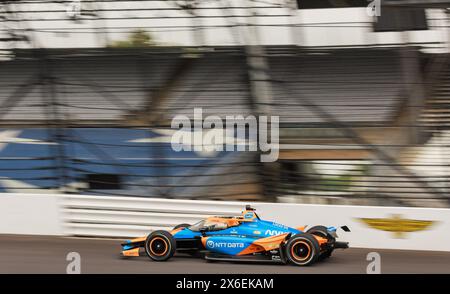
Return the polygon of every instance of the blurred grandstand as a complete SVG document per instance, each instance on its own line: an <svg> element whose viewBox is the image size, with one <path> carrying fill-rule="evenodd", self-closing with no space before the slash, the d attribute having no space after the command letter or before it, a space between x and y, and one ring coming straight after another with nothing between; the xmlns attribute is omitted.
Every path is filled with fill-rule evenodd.
<svg viewBox="0 0 450 294"><path fill-rule="evenodd" d="M366 1L341 1L349 4L343 8L333 6L326 0L317 8L309 0L299 6L291 1L66 1L28 0L24 1L0 1L2 60L0 66L0 186L1 192L40 193L79 193L86 194L201 199L279 201L306 203L446 207L450 206L450 79L448 13L449 1L383 1L380 19L366 15ZM275 163L260 163L258 152L174 152L170 145L170 121L177 113L191 116L195 107L202 107L205 115L233 115L266 114L280 116L280 159ZM117 41L137 32L150 35L155 42L117 46ZM71 14L68 10L79 4L79 13ZM354 22L344 21L350 15L356 15ZM310 19L322 14L322 18L311 23ZM391 18L383 18L383 8Z"/></svg>

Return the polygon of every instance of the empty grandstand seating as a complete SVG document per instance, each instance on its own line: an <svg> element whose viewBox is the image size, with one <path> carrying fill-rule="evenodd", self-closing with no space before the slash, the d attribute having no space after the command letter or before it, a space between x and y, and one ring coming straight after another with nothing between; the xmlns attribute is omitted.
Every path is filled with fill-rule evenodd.
<svg viewBox="0 0 450 294"><path fill-rule="evenodd" d="M339 120L355 123L382 122L389 121L399 104L401 88L399 67L396 49L369 50L365 49L343 49L310 51L288 50L272 50L268 49L268 57L273 93L273 113L279 115L281 123L325 123L313 110L302 105L306 99L321 107ZM51 73L55 80L55 94L58 104L58 111L62 117L77 123L90 122L116 124L130 111L143 108L155 91L162 87L179 60L186 57L185 51L181 48L168 53L156 50L134 51L107 50L103 52L86 49L49 52L51 59ZM236 114L245 115L251 113L249 86L245 58L240 48L220 49L195 55L193 64L178 86L173 89L165 104L167 115L186 114L192 116L193 107L204 107L204 115L216 114L222 116ZM0 63L0 105L21 86L34 77L39 81L38 61L28 58L29 53L19 52L17 60ZM9 108L1 120L25 123L38 120L45 121L48 114L43 107L48 101L50 93L44 94L37 84L31 91L22 97L18 103ZM281 85L275 81L285 81Z"/></svg>

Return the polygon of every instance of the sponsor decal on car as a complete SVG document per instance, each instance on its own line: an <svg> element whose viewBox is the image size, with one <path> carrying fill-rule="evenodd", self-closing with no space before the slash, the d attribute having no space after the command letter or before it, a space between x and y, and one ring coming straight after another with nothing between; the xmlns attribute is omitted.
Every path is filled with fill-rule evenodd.
<svg viewBox="0 0 450 294"><path fill-rule="evenodd" d="M244 248L244 243L238 242L215 242L211 240L208 240L207 243L207 247L212 248Z"/></svg>
<svg viewBox="0 0 450 294"><path fill-rule="evenodd" d="M245 214L244 217L246 219L252 219L253 217L253 213L249 212Z"/></svg>
<svg viewBox="0 0 450 294"><path fill-rule="evenodd" d="M288 227L284 225L273 222L272 223L273 226L278 227L284 229L288 229Z"/></svg>
<svg viewBox="0 0 450 294"><path fill-rule="evenodd" d="M286 233L285 231L271 230L266 230L264 234L269 236L273 236L282 234Z"/></svg>

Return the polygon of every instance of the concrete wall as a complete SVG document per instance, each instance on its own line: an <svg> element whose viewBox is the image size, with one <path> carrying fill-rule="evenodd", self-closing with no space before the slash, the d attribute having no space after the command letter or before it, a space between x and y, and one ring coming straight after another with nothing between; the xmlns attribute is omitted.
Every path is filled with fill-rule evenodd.
<svg viewBox="0 0 450 294"><path fill-rule="evenodd" d="M71 236L114 237L125 237L142 236L155 229L170 229L178 223L194 223L208 216L215 215L235 215L240 213L248 203L254 206L261 218L294 227L306 225L311 226L320 224L328 226L339 226L346 225L350 227L351 232L338 231L341 240L350 242L351 247L388 249L450 251L450 209L350 206L291 204L177 200L131 197L68 195L15 194L0 194L0 234L66 235Z"/></svg>
<svg viewBox="0 0 450 294"><path fill-rule="evenodd" d="M60 216L60 203L59 205L60 195L34 194L22 194L4 193L0 195L0 234L50 235L63 235L63 221Z"/></svg>

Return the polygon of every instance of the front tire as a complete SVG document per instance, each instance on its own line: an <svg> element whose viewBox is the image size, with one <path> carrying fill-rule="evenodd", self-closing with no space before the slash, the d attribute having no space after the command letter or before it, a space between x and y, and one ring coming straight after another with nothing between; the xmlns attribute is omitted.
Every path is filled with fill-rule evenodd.
<svg viewBox="0 0 450 294"><path fill-rule="evenodd" d="M288 261L293 264L300 266L306 266L310 265L318 260L320 254L320 250L319 245L315 237L307 233L297 234L290 238L286 244L285 250Z"/></svg>
<svg viewBox="0 0 450 294"><path fill-rule="evenodd" d="M160 231L155 231L149 234L145 242L145 252L149 258L155 261L165 261L172 257L176 250L176 242L172 235L168 231L158 230Z"/></svg>

